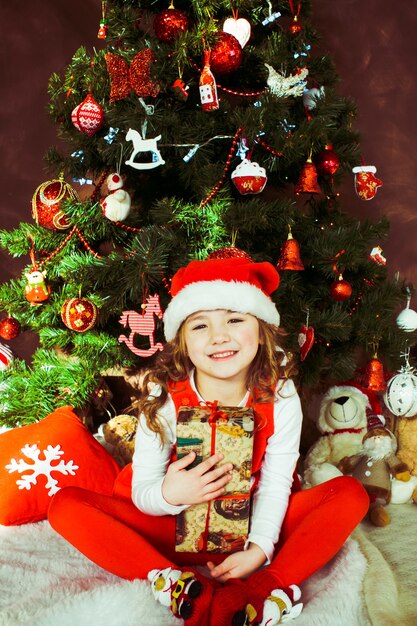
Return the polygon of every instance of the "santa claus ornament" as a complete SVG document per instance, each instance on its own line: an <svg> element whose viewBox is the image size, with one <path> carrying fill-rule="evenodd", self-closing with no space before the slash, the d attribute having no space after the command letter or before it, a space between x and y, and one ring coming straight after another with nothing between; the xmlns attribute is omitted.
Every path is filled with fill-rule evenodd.
<svg viewBox="0 0 417 626"><path fill-rule="evenodd" d="M257 163L244 158L232 173L231 178L234 185L241 195L258 194L262 192L267 182L266 170Z"/></svg>
<svg viewBox="0 0 417 626"><path fill-rule="evenodd" d="M75 107L71 115L72 122L76 129L90 137L94 135L103 125L104 121L104 112L102 108L95 100L91 94L88 94L84 101Z"/></svg>
<svg viewBox="0 0 417 626"><path fill-rule="evenodd" d="M130 196L123 188L123 180L119 173L111 173L106 180L107 186L109 193L107 197L101 199L100 202L104 214L106 218L114 222L123 221L129 214L131 206L131 200Z"/></svg>
<svg viewBox="0 0 417 626"><path fill-rule="evenodd" d="M87 331L94 327L98 316L98 310L94 303L87 299L88 298L69 298L63 305L61 311L61 318L65 325L71 330L82 333Z"/></svg>
<svg viewBox="0 0 417 626"><path fill-rule="evenodd" d="M376 167L371 165L369 166L363 165L352 168L352 171L355 175L354 183L356 192L359 198L366 201L374 198L377 192L377 189L384 183L373 175L376 173Z"/></svg>

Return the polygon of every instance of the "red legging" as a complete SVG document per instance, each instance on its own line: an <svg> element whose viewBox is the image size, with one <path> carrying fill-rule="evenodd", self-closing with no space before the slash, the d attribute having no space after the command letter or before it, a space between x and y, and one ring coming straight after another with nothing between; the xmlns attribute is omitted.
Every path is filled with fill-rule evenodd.
<svg viewBox="0 0 417 626"><path fill-rule="evenodd" d="M49 509L48 518L52 527L87 557L103 568L123 578L130 579L145 579L152 568L161 569L165 567L204 564L209 560L219 564L226 555L201 553L196 554L176 553L174 547L175 516L151 516L139 511L129 499L123 497L107 496L75 487L65 487L54 496ZM278 577L283 587L293 584L299 584L331 559L341 547L351 532L366 514L369 504L368 496L359 482L352 477L338 477L311 489L297 492L291 495L275 556L269 567Z"/></svg>

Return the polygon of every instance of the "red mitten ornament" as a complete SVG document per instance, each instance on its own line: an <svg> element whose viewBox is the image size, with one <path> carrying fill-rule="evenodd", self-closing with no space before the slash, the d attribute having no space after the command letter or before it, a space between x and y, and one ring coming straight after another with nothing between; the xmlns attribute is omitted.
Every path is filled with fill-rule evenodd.
<svg viewBox="0 0 417 626"><path fill-rule="evenodd" d="M352 171L355 175L355 189L359 198L363 200L370 200L375 197L378 187L382 186L382 181L374 176L376 172L376 166L361 166L353 167Z"/></svg>
<svg viewBox="0 0 417 626"><path fill-rule="evenodd" d="M233 172L231 178L233 183L241 195L252 194L258 194L262 192L267 182L266 170L257 163L244 158Z"/></svg>
<svg viewBox="0 0 417 626"><path fill-rule="evenodd" d="M300 349L300 357L301 361L304 361L314 344L314 338L315 340L314 332L314 328L311 326L307 326L303 324L300 329L298 337L298 342Z"/></svg>
<svg viewBox="0 0 417 626"><path fill-rule="evenodd" d="M77 130L90 136L93 136L102 126L104 122L104 112L102 108L95 100L91 94L88 94L84 101L75 107L71 115L72 122Z"/></svg>

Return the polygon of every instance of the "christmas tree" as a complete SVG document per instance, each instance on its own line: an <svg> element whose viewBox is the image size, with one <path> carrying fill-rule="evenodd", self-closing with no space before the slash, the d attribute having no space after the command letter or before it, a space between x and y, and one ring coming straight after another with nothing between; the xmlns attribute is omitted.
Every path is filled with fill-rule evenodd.
<svg viewBox="0 0 417 626"><path fill-rule="evenodd" d="M372 200L380 184L371 165L366 165L360 149L360 138L354 128L355 102L338 94L338 77L331 59L317 50L319 38L311 22L311 2L278 1L264 4L257 0L184 2L109 0L102 3L103 12L96 49L90 54L85 47L76 51L63 76L54 73L49 82L49 110L65 149L51 148L46 156L51 178L34 183L33 220L0 234L0 245L12 255L29 258L23 276L0 287L0 306L6 315L0 322L0 336L9 341L23 328L39 333L40 343L29 366L2 346L1 399L2 422L9 425L31 423L60 405L70 404L80 411L96 396L103 378L111 372L150 367L153 355L163 346L162 313L169 299L170 278L189 258L247 253L255 260L268 260L277 265L282 280L275 297L290 350L300 362L298 384L301 391L323 390L331 384L354 379L381 392L388 374L403 365L403 355L415 343L417 322L408 302L399 323L395 317L406 301L412 286L388 277L381 246L388 235L388 220L372 223L351 217L338 190L346 177L355 177L356 192L364 200Z"/></svg>

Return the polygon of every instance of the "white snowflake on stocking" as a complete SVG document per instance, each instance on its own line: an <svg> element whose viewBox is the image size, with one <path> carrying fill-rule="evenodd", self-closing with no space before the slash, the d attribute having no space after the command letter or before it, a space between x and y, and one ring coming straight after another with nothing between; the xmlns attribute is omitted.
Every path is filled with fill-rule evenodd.
<svg viewBox="0 0 417 626"><path fill-rule="evenodd" d="M57 472L63 475L75 475L76 471L79 467L71 460L67 462L60 460L58 464L53 465L53 461L57 461L64 453L59 444L54 447L50 445L42 451L45 458L40 458L41 451L36 444L31 445L27 444L20 450L23 454L30 462L24 459L18 459L12 458L9 464L5 466L8 473L19 472L22 477L16 481L19 489L31 490L32 486L37 484L37 480L38 476L43 475L48 479L44 488L49 489L48 495L52 496L61 489L58 485L58 480L52 477L52 472Z"/></svg>

